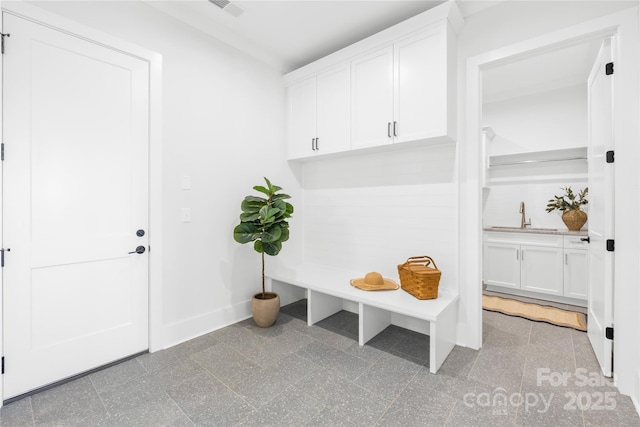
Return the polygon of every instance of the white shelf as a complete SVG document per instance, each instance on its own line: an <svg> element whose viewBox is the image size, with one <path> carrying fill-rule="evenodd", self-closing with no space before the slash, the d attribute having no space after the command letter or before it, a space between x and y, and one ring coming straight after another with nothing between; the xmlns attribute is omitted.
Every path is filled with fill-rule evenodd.
<svg viewBox="0 0 640 427"><path fill-rule="evenodd" d="M579 148L560 149L554 150L530 152L489 156L489 168L505 166L519 166L523 165L544 163L568 161L587 161L587 147L577 147Z"/></svg>

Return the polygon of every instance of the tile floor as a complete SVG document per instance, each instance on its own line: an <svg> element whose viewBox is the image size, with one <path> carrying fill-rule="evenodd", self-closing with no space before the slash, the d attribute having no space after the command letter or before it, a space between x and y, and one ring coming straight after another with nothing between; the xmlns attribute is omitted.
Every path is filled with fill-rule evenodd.
<svg viewBox="0 0 640 427"><path fill-rule="evenodd" d="M640 426L640 420L629 398L621 395L601 377L585 333L484 311L484 345L480 352L456 346L437 375L430 374L428 368L428 341L422 335L393 326L388 328L363 348L357 345L357 316L351 313L341 312L312 327L306 326L304 303L298 303L283 308L277 324L270 329L259 329L247 320L163 351L145 355L6 405L0 411L0 426L246 426L266 425L283 426L349 426L353 425L408 426Z"/></svg>

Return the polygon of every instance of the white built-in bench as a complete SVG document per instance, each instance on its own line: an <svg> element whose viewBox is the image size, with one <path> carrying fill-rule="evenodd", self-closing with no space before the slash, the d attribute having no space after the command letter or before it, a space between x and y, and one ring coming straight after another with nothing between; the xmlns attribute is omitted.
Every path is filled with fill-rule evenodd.
<svg viewBox="0 0 640 427"><path fill-rule="evenodd" d="M436 373L455 345L456 341L458 294L449 294L441 288L437 300L419 300L401 289L394 291L365 291L352 287L349 281L354 278L363 277L363 273L357 273L306 264L290 268L281 268L271 269L266 272L267 287L280 295L282 306L307 297L307 322L310 326L342 310L345 302L357 303L357 312L359 319L359 345L363 345L392 324L392 316L397 314L417 319L422 322L428 322L428 336L430 344L429 364L431 373Z"/></svg>

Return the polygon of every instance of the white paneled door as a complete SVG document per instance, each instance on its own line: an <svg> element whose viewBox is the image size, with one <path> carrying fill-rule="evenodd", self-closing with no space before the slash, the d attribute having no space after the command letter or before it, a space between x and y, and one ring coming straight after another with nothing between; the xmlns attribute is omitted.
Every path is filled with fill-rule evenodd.
<svg viewBox="0 0 640 427"><path fill-rule="evenodd" d="M72 35L5 13L3 17L4 33L9 33L3 57L3 141L5 145L5 159L3 163L3 240L5 264L3 271L4 348L5 352L4 399L9 398L148 349L148 137L149 67L146 61Z"/></svg>
<svg viewBox="0 0 640 427"><path fill-rule="evenodd" d="M613 74L608 73L606 64L611 62L611 40L605 40L601 48L588 80L589 143L588 160L589 192L589 237L590 241L589 256L588 328L588 336L604 375L612 376L612 341L606 337L606 328L613 326L613 273L614 253L607 250L607 239L614 239L614 197L613 164L606 163L606 152L613 149Z"/></svg>

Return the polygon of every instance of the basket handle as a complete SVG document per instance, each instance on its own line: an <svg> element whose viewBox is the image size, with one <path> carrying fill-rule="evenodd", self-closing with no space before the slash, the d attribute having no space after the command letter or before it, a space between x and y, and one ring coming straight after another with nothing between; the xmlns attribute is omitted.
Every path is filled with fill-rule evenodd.
<svg viewBox="0 0 640 427"><path fill-rule="evenodd" d="M427 256L413 256L415 257L410 257L408 258L406 263L409 264L413 264L411 263L418 264L424 264L425 267L430 265L431 264L437 269L436 263L435 262L431 257Z"/></svg>

